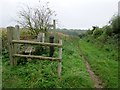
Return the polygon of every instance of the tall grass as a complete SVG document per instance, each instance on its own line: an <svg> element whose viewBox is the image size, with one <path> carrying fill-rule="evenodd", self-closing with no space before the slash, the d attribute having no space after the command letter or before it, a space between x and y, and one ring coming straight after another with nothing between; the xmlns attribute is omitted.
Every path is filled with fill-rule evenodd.
<svg viewBox="0 0 120 90"><path fill-rule="evenodd" d="M87 71L83 61L82 60L78 52L78 48L71 38L70 37L60 36L56 33L55 35L55 39L57 38L61 38L63 41L63 52L62 57L63 55L62 64L62 75L61 80L58 79L57 74L57 68L58 62L51 62L46 60L32 59L34 61L28 62L27 63L27 59L23 58L20 59L24 62L20 62L18 66L14 67L11 67L8 55L8 52L3 52L3 60L2 58L3 63L2 67L3 69L3 73L2 71L3 76L2 80L3 86L3 88L87 88L94 87L92 82ZM57 57L57 51L56 49L55 54ZM75 42L77 43L76 40Z"/></svg>

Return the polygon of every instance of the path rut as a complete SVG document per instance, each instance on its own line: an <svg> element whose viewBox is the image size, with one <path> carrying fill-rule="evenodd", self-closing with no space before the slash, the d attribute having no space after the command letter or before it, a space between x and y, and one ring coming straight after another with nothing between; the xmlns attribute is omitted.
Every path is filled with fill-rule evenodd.
<svg viewBox="0 0 120 90"><path fill-rule="evenodd" d="M87 61L87 60L82 51L80 48L79 44L78 47L80 51L78 52L80 52L80 56L81 56L86 66L88 72L91 78L94 83L94 87L97 88L103 88L103 83L101 79L96 75L95 74L91 68L88 62Z"/></svg>

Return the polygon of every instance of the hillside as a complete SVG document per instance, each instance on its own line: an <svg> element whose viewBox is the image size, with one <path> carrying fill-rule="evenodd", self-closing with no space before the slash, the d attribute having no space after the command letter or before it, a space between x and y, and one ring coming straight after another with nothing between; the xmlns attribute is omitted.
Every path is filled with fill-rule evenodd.
<svg viewBox="0 0 120 90"><path fill-rule="evenodd" d="M70 29L58 29L54 30L51 30L55 32L59 32L72 36L77 36L81 34L84 34L88 31L86 30L82 30Z"/></svg>
<svg viewBox="0 0 120 90"><path fill-rule="evenodd" d="M62 58L62 70L61 79L58 78L57 73L57 68L58 62L54 62L46 60L34 59L33 58L31 62L29 62L27 58L17 58L18 61L17 66L12 67L10 64L10 60L9 57L7 35L6 30L2 30L2 87L5 88L118 88L118 80L119 75L118 68L118 61L119 54L118 56L119 48L118 43L119 35L118 33L120 29L116 25L116 20L119 20L115 18L110 25L107 25L101 28L98 27L94 27L93 30L88 30L84 32L80 35L76 33L77 31L61 30L52 31L48 32L46 37L45 39L48 43L50 34L51 32L53 36L54 34L55 42L58 42L58 39L62 39L63 43L62 51L63 49ZM36 37L31 35L25 30L20 30L20 39L32 40ZM45 50L44 48L41 52L41 46L33 46L39 51L35 54L38 55L42 55L44 56L48 55L49 51L49 47ZM58 55L58 50L56 47L53 57L57 57ZM28 47L27 45L23 44L22 47Z"/></svg>
<svg viewBox="0 0 120 90"><path fill-rule="evenodd" d="M100 44L98 46L98 42L94 43L90 41L93 40L85 36L82 40L78 37L69 36L67 35L55 32L55 38L61 38L63 41L63 52L62 57L63 55L62 66L62 76L61 80L58 79L56 69L57 71L57 62L53 62L45 60L46 61L35 59L31 62L26 62L27 59L21 58L21 60L17 66L15 67L11 67L8 55L8 50L4 48L2 50L2 71L3 69L2 76L2 82L3 88L93 88L97 86L99 87L114 88L118 87L118 72L117 53L117 49L115 49L114 45L104 44L104 47L101 47ZM57 50L57 48L54 56L58 56ZM91 77L91 73L89 72L93 72L94 77ZM93 80L96 76L97 81ZM85 64L86 60L88 63L88 65ZM86 67L90 66L90 69ZM98 81L101 80L101 82ZM111 52L108 51L110 50Z"/></svg>

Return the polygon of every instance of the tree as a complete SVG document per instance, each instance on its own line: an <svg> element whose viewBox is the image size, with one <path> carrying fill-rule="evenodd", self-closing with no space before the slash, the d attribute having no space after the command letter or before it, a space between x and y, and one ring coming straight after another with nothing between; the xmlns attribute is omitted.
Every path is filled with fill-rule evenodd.
<svg viewBox="0 0 120 90"><path fill-rule="evenodd" d="M38 34L38 32L43 31L41 32L45 32L49 29L49 25L52 18L52 16L56 16L54 11L51 10L48 5L49 2L46 3L46 5L41 5L41 3L39 0L39 6L34 8L31 7L26 5L26 9L24 8L20 11L19 12L19 18L22 19L17 22L19 23L24 27L29 29L32 35L33 34Z"/></svg>

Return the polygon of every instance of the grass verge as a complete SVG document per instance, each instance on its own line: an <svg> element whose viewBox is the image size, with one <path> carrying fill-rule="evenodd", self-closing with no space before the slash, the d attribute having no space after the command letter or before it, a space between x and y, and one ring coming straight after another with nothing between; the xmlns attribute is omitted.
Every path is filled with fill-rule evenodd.
<svg viewBox="0 0 120 90"><path fill-rule="evenodd" d="M118 86L118 64L117 57L118 59L117 54L118 54L116 49L115 51L114 48L110 46L106 45L108 46L104 45L103 47L99 48L98 47L96 44L88 42L87 41L83 39L84 40L80 40L79 43L82 50L82 51L87 59L92 68L96 75L100 76L100 77L102 80L104 84L104 87L111 88L117 88Z"/></svg>

